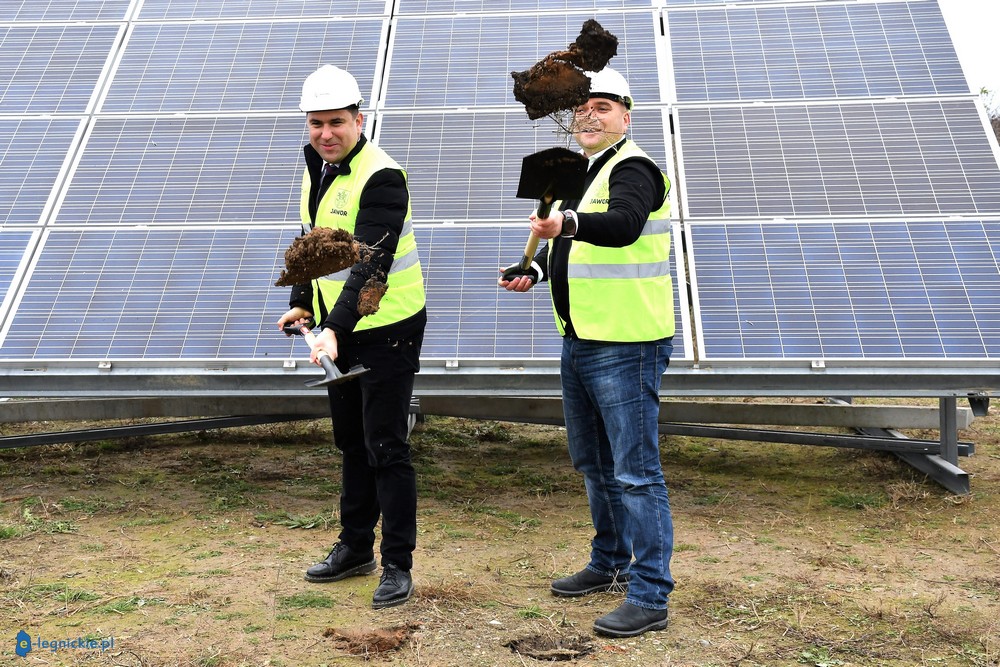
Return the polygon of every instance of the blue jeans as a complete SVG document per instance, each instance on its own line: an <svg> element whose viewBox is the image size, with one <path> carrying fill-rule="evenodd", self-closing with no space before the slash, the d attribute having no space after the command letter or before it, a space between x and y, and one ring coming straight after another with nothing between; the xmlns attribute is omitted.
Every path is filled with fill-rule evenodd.
<svg viewBox="0 0 1000 667"><path fill-rule="evenodd" d="M674 585L669 566L673 545L673 528L669 500L660 462L658 442L659 387L673 349L671 339L642 343L601 343L564 337L561 359L561 373L563 404L570 454L574 467L583 474L595 532L588 569L603 576L628 571L630 576L626 601L639 607L664 610Z"/></svg>

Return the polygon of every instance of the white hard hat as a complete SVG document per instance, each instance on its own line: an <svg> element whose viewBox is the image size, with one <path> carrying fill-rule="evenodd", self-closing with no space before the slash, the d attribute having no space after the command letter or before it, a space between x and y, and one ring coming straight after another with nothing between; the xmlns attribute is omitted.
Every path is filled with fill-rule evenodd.
<svg viewBox="0 0 1000 667"><path fill-rule="evenodd" d="M357 81L348 71L332 65L324 65L304 79L300 109L305 112L341 109L355 105L360 106L363 102Z"/></svg>
<svg viewBox="0 0 1000 667"><path fill-rule="evenodd" d="M625 105L627 109L632 110L633 102L628 82L619 72L609 67L605 67L597 72L584 72L590 79L590 97L605 97L620 102Z"/></svg>

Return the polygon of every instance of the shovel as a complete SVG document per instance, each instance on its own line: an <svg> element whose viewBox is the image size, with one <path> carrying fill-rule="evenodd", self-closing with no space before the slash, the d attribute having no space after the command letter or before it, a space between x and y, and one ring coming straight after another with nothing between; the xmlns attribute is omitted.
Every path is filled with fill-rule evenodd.
<svg viewBox="0 0 1000 667"><path fill-rule="evenodd" d="M539 203L536 214L537 218L548 218L552 204L555 200L578 199L584 195L588 161L585 156L565 148L554 147L524 157L516 197L521 198L537 199ZM506 269L503 274L503 280L510 280L528 270L540 239L535 234L531 233L525 247L524 254L519 264Z"/></svg>
<svg viewBox="0 0 1000 667"><path fill-rule="evenodd" d="M337 384L353 379L369 371L370 370L362 365L352 366L347 373L342 373L328 354L321 350L318 354L318 358L325 372L325 377L304 382L307 387L319 387ZM310 330L316 325L314 321L310 320L302 325L288 324L283 327L285 334L301 335L312 350L315 345L315 337Z"/></svg>

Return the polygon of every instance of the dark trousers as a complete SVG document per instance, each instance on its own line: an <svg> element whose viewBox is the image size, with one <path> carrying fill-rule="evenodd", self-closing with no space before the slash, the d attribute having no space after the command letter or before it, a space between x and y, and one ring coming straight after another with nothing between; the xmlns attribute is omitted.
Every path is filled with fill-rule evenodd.
<svg viewBox="0 0 1000 667"><path fill-rule="evenodd" d="M344 345L338 349L337 365L344 371L359 363L371 369L359 378L328 387L335 444L343 453L343 478L340 508L342 528L339 539L354 551L365 551L373 547L377 522L382 517L382 540L380 550L383 564L392 563L405 570L411 569L416 540L416 479L407 438L409 412L415 373L419 368L419 354L423 336L422 332L403 340L385 340Z"/></svg>

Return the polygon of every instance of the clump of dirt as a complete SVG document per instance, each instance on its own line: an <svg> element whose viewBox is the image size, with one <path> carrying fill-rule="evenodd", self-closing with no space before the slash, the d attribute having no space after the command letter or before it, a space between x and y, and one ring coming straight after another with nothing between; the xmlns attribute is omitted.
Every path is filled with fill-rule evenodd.
<svg viewBox="0 0 1000 667"><path fill-rule="evenodd" d="M369 657L386 653L396 650L403 646L419 626L415 624L406 624L389 628L355 629L348 629L328 628L322 633L323 637L332 638L336 647L353 655Z"/></svg>
<svg viewBox="0 0 1000 667"><path fill-rule="evenodd" d="M322 227L316 227L306 234L296 238L284 253L285 266L274 286L290 286L307 282L342 270L354 265L360 261L361 244L346 230Z"/></svg>
<svg viewBox="0 0 1000 667"><path fill-rule="evenodd" d="M593 643L586 637L550 637L539 634L513 640L504 645L516 653L539 660L552 661L564 661L577 659L590 653L594 650Z"/></svg>
<svg viewBox="0 0 1000 667"><path fill-rule="evenodd" d="M387 284L376 277L372 275L364 284L359 293L357 308L358 313L362 316L366 316L376 313L379 309L381 299L385 294L388 288Z"/></svg>
<svg viewBox="0 0 1000 667"><path fill-rule="evenodd" d="M524 104L529 118L533 120L563 110L573 108L587 101L590 91L590 80L583 71L600 71L617 52L618 38L606 30L596 20L590 19L584 23L580 34L567 50L551 53L527 70L519 72L510 72L514 82L513 94L516 100Z"/></svg>

